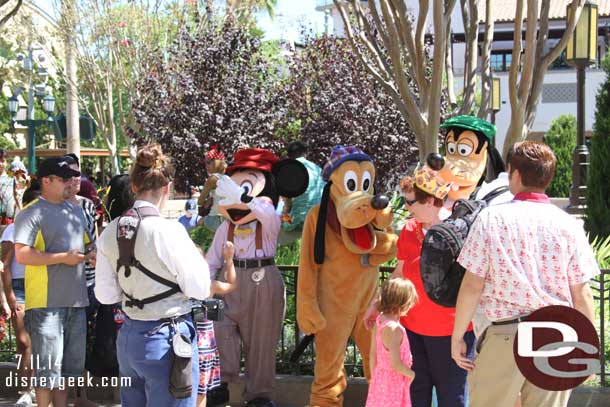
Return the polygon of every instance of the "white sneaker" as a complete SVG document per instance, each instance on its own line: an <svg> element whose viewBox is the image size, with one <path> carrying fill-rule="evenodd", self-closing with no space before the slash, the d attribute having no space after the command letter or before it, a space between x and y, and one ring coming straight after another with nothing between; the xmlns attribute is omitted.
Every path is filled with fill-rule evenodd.
<svg viewBox="0 0 610 407"><path fill-rule="evenodd" d="M26 391L28 392L24 392L18 400L15 405L15 407L31 407L33 404L33 391Z"/></svg>

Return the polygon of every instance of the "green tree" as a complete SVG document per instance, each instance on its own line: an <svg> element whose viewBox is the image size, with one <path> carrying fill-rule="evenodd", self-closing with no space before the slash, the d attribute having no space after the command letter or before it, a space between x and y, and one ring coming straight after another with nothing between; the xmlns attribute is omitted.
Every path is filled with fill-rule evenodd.
<svg viewBox="0 0 610 407"><path fill-rule="evenodd" d="M607 56L602 64L606 74L606 81L600 86L596 99L596 106L594 132L590 149L590 163L587 180L587 198L586 225L591 237L598 237L603 238L610 235L610 127L610 60Z"/></svg>
<svg viewBox="0 0 610 407"><path fill-rule="evenodd" d="M573 152L576 146L576 118L572 115L561 115L550 124L552 125L544 137L545 143L549 145L557 157L557 165L554 178L547 190L548 195L554 197L569 197L572 180L572 174Z"/></svg>

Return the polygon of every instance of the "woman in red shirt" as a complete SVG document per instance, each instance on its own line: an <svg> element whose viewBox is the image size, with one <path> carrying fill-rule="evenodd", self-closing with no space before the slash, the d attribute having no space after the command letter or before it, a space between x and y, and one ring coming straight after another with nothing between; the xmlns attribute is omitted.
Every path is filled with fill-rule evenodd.
<svg viewBox="0 0 610 407"><path fill-rule="evenodd" d="M405 177L400 182L400 187L406 199L405 207L411 215L400 234L398 242L397 265L390 278L405 278L413 281L420 300L400 322L406 328L413 357L413 369L415 373L415 378L411 385L411 398L413 407L428 407L432 406L433 388L435 388L439 407L462 407L468 405L467 398L468 394L466 380L467 372L456 365L451 356L451 337L456 309L441 306L431 301L425 292L420 272L420 254L425 233L433 225L441 222L451 213L442 206L451 186L430 169L426 167L416 171L413 177ZM471 326L463 338L467 344L469 354L473 353L474 336Z"/></svg>

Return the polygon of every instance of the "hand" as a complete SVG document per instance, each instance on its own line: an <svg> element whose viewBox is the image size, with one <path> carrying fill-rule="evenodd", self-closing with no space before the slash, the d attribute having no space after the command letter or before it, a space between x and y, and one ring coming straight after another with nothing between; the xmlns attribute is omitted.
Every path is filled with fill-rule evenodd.
<svg viewBox="0 0 610 407"><path fill-rule="evenodd" d="M10 309L13 313L16 313L24 310L24 308L23 304L19 304L17 301L16 297L13 290L11 289L9 293L6 296L8 305Z"/></svg>
<svg viewBox="0 0 610 407"><path fill-rule="evenodd" d="M379 314L375 303L371 303L368 308L364 315L363 320L366 329L370 330L374 327L377 317Z"/></svg>
<svg viewBox="0 0 610 407"><path fill-rule="evenodd" d="M310 318L301 318L297 317L299 326L302 332L308 335L315 334L319 332L325 328L327 323L325 318L320 313L314 314L313 312Z"/></svg>
<svg viewBox="0 0 610 407"><path fill-rule="evenodd" d="M2 304L2 312L6 317L8 320L11 316L12 312L11 313L11 308L6 300Z"/></svg>
<svg viewBox="0 0 610 407"><path fill-rule="evenodd" d="M228 262L233 260L234 254L235 249L233 243L229 241L228 241L223 244L222 252L223 258Z"/></svg>
<svg viewBox="0 0 610 407"><path fill-rule="evenodd" d="M223 206L227 206L242 203L241 198L244 191L227 175L222 175L219 179L217 184L216 191L217 195L221 198L218 203L219 205Z"/></svg>
<svg viewBox="0 0 610 407"><path fill-rule="evenodd" d="M91 267L95 267L96 265L96 252L94 251L91 252L85 255L86 256L86 260Z"/></svg>
<svg viewBox="0 0 610 407"><path fill-rule="evenodd" d="M451 342L451 355L454 360L459 367L467 371L471 371L474 367L474 362L467 357L467 346L464 340L462 335L462 337L456 338L452 337Z"/></svg>
<svg viewBox="0 0 610 407"><path fill-rule="evenodd" d="M77 249L76 249L65 253L65 257L63 263L72 266L74 266L86 261L86 256Z"/></svg>

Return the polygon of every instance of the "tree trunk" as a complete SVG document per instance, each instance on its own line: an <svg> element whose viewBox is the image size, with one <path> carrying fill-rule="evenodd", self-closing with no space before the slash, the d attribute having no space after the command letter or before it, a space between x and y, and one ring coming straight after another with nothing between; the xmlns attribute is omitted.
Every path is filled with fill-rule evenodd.
<svg viewBox="0 0 610 407"><path fill-rule="evenodd" d="M450 28L451 22L451 18L449 18L446 25L447 43L447 47L445 68L446 72L447 80L447 92L450 106L452 110L456 109L457 103L457 98L455 92L455 85L453 67L453 48L452 33Z"/></svg>
<svg viewBox="0 0 610 407"><path fill-rule="evenodd" d="M462 97L462 105L460 109L460 114L470 114L474 108L476 85L476 76L478 57L478 14L477 5L474 0L461 0L462 12L466 41L465 67L464 74L464 89Z"/></svg>
<svg viewBox="0 0 610 407"><path fill-rule="evenodd" d="M481 82L481 102L478 117L486 120L490 112L491 106L492 88L490 59L494 33L494 23L492 4L493 4L492 0L486 0L486 17L485 34L482 55Z"/></svg>
<svg viewBox="0 0 610 407"><path fill-rule="evenodd" d="M78 100L77 79L77 70L74 32L76 20L74 0L66 0L62 2L62 9L64 21L64 27L65 31L64 36L66 75L66 126L67 132L66 137L68 153L73 153L80 157L80 134Z"/></svg>

